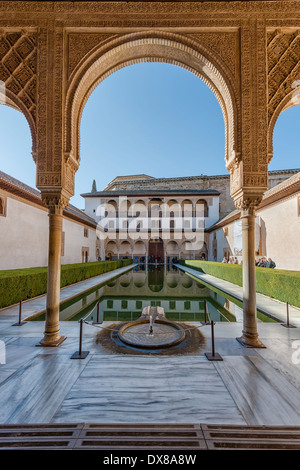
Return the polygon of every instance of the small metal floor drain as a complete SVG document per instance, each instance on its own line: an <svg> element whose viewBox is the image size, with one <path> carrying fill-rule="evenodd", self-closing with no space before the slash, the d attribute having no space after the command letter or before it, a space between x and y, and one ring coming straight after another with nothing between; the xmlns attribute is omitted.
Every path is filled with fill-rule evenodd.
<svg viewBox="0 0 300 470"><path fill-rule="evenodd" d="M140 449L179 450L206 450L277 449L300 449L300 427L270 426L251 426L188 424L108 424L60 424L50 423L52 424L10 425L0 425L0 450L35 449L58 449L81 450L96 449L112 450L117 449L136 450Z"/></svg>

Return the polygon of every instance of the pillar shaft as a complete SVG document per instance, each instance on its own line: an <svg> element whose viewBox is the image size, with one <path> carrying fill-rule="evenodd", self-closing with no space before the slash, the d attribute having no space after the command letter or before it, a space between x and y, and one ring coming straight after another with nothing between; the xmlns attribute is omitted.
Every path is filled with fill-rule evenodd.
<svg viewBox="0 0 300 470"><path fill-rule="evenodd" d="M50 208L49 211L49 240L48 263L47 292L45 325L44 338L40 341L39 346L57 346L67 338L60 335L59 320L60 292L61 255L62 229L62 208L54 211Z"/></svg>
<svg viewBox="0 0 300 470"><path fill-rule="evenodd" d="M265 347L258 338L256 304L256 282L255 259L255 214L251 211L241 214L242 224L242 239L243 261L243 335L237 340L247 347Z"/></svg>

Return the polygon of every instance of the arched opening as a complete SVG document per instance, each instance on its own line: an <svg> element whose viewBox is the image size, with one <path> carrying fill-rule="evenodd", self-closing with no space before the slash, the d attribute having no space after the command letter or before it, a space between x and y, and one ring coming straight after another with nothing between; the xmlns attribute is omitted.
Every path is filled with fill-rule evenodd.
<svg viewBox="0 0 300 470"><path fill-rule="evenodd" d="M179 258L179 247L177 242L172 240L173 241L169 241L166 246L166 255L168 265L170 263L178 262L177 261Z"/></svg>
<svg viewBox="0 0 300 470"><path fill-rule="evenodd" d="M66 125L65 152L72 154L76 160L80 162L80 146L79 142L80 128L80 123L83 109L90 95L103 80L114 72L126 66L146 62L161 62L179 66L191 72L198 77L212 90L220 105L223 115L225 127L225 159L228 165L241 153L238 147L237 131L238 111L232 77L227 76L225 72L214 58L210 59L208 51L202 51L200 43L177 34L158 32L145 33L141 32L129 34L119 39L114 38L103 46L93 50L73 73L66 99L65 119Z"/></svg>
<svg viewBox="0 0 300 470"><path fill-rule="evenodd" d="M181 252L181 258L186 259L195 259L195 249L193 241L184 241L182 245Z"/></svg>
<svg viewBox="0 0 300 470"><path fill-rule="evenodd" d="M273 156L269 166L269 170L278 170L295 169L300 168L299 132L300 112L300 107L298 102L294 102L294 104L283 108L282 112L279 115L274 126L273 133ZM300 88L299 91L299 95L296 95L300 97Z"/></svg>
<svg viewBox="0 0 300 470"><path fill-rule="evenodd" d="M176 200L175 199L171 199L167 201L167 211L169 218L176 218L181 217L181 207L180 203Z"/></svg>
<svg viewBox="0 0 300 470"><path fill-rule="evenodd" d="M298 106L300 103L300 80L295 80L292 85L292 89L278 104L275 109L269 117L268 136L268 156L269 170L293 168L294 164L294 159L290 156L296 153L299 157L299 148L297 138L298 133L299 135L299 124L300 107ZM297 167L300 166L299 162Z"/></svg>
<svg viewBox="0 0 300 470"><path fill-rule="evenodd" d="M121 242L119 250L119 257L127 259L132 257L132 253L131 246L129 242L125 240Z"/></svg>
<svg viewBox="0 0 300 470"><path fill-rule="evenodd" d="M112 240L107 243L105 252L106 256L106 258L110 260L114 260L118 259L118 252L117 245L115 241Z"/></svg>
<svg viewBox="0 0 300 470"><path fill-rule="evenodd" d="M24 112L10 100L0 106L0 114L1 128L0 132L1 144L1 153L3 157L1 163L1 171L11 176L32 187L36 187L36 177L35 150L35 136L33 128L30 126L30 122Z"/></svg>
<svg viewBox="0 0 300 470"><path fill-rule="evenodd" d="M203 199L198 199L195 206L196 218L208 217L208 206L207 201Z"/></svg>
<svg viewBox="0 0 300 470"><path fill-rule="evenodd" d="M137 241L134 243L133 252L133 256L137 263L138 262L145 262L146 252L146 247L144 242L142 241Z"/></svg>
<svg viewBox="0 0 300 470"><path fill-rule="evenodd" d="M136 200L138 201L134 202L132 208L134 218L135 217L139 217L143 218L147 217L147 208L145 202L142 200Z"/></svg>
<svg viewBox="0 0 300 470"><path fill-rule="evenodd" d="M118 215L118 205L116 201L114 200L109 200L109 201L105 203L105 216L106 218L114 220Z"/></svg>
<svg viewBox="0 0 300 470"><path fill-rule="evenodd" d="M154 238L149 239L148 255L148 260L150 263L159 264L164 263L164 243L162 239L158 237Z"/></svg>

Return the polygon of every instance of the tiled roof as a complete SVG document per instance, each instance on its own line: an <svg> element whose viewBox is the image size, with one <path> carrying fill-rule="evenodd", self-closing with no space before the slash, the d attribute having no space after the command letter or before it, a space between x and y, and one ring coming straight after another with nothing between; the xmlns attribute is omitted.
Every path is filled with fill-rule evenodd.
<svg viewBox="0 0 300 470"><path fill-rule="evenodd" d="M106 197L129 196L133 196L138 195L145 196L147 195L159 197L161 195L219 195L220 193L219 191L212 189L168 189L164 190L159 188L151 190L122 190L118 191L118 190L105 191L93 192L81 194L82 197Z"/></svg>
<svg viewBox="0 0 300 470"><path fill-rule="evenodd" d="M298 183L300 182L300 171L293 175L289 178L283 181L267 191L266 192L263 197L263 200L265 200L271 196L280 192L281 192L287 188L293 186Z"/></svg>
<svg viewBox="0 0 300 470"><path fill-rule="evenodd" d="M44 207L41 198L41 193L36 189L29 186L15 178L1 171L0 172L0 188L4 189L25 199L30 200ZM77 219L84 223L85 222L90 224L96 226L95 220L87 215L81 210L77 208L70 203L64 211L64 215L72 217Z"/></svg>
<svg viewBox="0 0 300 470"><path fill-rule="evenodd" d="M277 201L286 196L288 196L296 192L300 191L300 170L299 172L270 189L265 192L263 196L262 201L258 209L262 208L272 202ZM217 222L207 229L207 231L211 231L221 226L225 225L231 221L238 219L240 216L240 212L237 208L222 218L217 221Z"/></svg>
<svg viewBox="0 0 300 470"><path fill-rule="evenodd" d="M147 174L145 179L139 177L142 175L138 175L139 178L135 178L135 175L131 175L126 177L119 176L111 181L104 190L110 190L111 187L116 187L116 188L124 183L128 183L131 184L135 182L140 183L154 184L164 182L168 183L170 182L198 180L212 180L221 179L229 180L231 174L227 173L226 174L210 175L206 175L204 174L192 176L168 177L149 177ZM269 171L269 175L274 176L278 175L295 173L300 171L300 169L288 169L286 170L273 170Z"/></svg>

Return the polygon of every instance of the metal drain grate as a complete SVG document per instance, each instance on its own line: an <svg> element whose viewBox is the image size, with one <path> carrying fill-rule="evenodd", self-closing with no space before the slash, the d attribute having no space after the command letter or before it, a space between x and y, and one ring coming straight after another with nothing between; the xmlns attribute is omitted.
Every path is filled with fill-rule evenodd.
<svg viewBox="0 0 300 470"><path fill-rule="evenodd" d="M278 450L283 449L289 450L294 449L300 449L300 427L268 426L223 426L203 425L201 426L208 449L229 449L227 450L236 449L242 450L253 449L267 449L271 450L278 449Z"/></svg>
<svg viewBox="0 0 300 470"><path fill-rule="evenodd" d="M22 425L0 425L0 450L37 449L101 450L149 450L153 449L162 450L226 450L267 449L271 450L280 449L300 449L300 427L268 426L205 425L181 424L148 424L57 424Z"/></svg>
<svg viewBox="0 0 300 470"><path fill-rule="evenodd" d="M153 449L206 449L206 447L200 425L154 425L97 425L94 424L90 425L85 425L76 444L75 448L86 448L111 449Z"/></svg>
<svg viewBox="0 0 300 470"><path fill-rule="evenodd" d="M69 449L73 448L77 438L79 437L83 425L73 424L44 424L24 425L0 425L0 450L13 449L13 450L22 449L38 449L42 450L47 449Z"/></svg>

